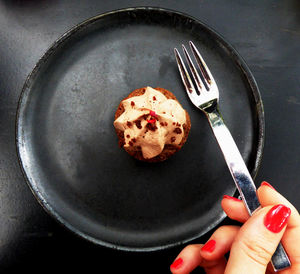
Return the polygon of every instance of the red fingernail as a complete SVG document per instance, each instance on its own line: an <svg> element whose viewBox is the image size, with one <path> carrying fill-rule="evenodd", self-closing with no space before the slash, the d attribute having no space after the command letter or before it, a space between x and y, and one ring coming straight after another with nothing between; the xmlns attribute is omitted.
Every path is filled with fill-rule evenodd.
<svg viewBox="0 0 300 274"><path fill-rule="evenodd" d="M232 200L241 202L241 200L237 198L227 195L224 195L223 198Z"/></svg>
<svg viewBox="0 0 300 274"><path fill-rule="evenodd" d="M181 258L176 259L171 265L171 268L176 269L180 268L183 262L183 259Z"/></svg>
<svg viewBox="0 0 300 274"><path fill-rule="evenodd" d="M267 186L274 190L276 190L274 187L267 182L265 181L264 180L261 184L261 186Z"/></svg>
<svg viewBox="0 0 300 274"><path fill-rule="evenodd" d="M216 241L214 240L210 240L200 249L203 251L209 252L213 252L215 248L216 244Z"/></svg>
<svg viewBox="0 0 300 274"><path fill-rule="evenodd" d="M290 216L291 212L290 208L287 207L283 205L276 205L272 207L266 215L264 219L264 224L268 230L269 230L274 233L278 233L279 232L283 229L287 222Z"/></svg>

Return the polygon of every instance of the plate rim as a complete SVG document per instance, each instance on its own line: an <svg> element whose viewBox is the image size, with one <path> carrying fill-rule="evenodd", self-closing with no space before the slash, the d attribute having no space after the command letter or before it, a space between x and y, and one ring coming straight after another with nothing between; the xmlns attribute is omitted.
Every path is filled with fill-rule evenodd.
<svg viewBox="0 0 300 274"><path fill-rule="evenodd" d="M155 12L161 12L171 14L175 14L181 17L189 19L205 28L214 38L219 43L226 48L227 51L230 52L230 56L248 83L255 102L255 108L257 115L258 130L257 139L257 150L255 154L255 160L253 168L250 172L254 180L261 164L265 139L265 119L263 103L257 83L253 75L244 59L230 43L218 32L199 19L186 13L170 9L152 6L138 6L133 7L117 9L102 13L87 19L75 25L58 37L44 52L28 75L25 81L19 96L16 113L15 128L15 140L18 162L25 180L31 191L38 202L51 217L64 227L68 228L74 235L99 245L119 250L140 252L161 250L187 243L204 235L223 221L227 215L223 212L217 220L200 233L188 238L183 241L176 241L169 244L159 245L148 247L135 247L111 243L103 240L97 239L81 231L64 219L61 215L56 212L39 191L38 187L33 184L28 177L26 172L26 168L22 159L23 149L24 144L22 128L22 112L26 103L26 99L30 92L31 85L40 69L52 54L61 44L78 31L104 17L118 13L131 12L144 10Z"/></svg>

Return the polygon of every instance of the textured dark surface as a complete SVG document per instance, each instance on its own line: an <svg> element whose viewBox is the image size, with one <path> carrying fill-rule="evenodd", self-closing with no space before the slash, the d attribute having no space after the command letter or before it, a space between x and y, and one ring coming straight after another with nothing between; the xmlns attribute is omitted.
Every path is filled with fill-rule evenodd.
<svg viewBox="0 0 300 274"><path fill-rule="evenodd" d="M70 272L81 268L88 272L96 268L101 272L127 271L134 273L152 272L157 273L168 273L169 265L182 247L181 246L168 250L150 253L130 253L103 248L82 240L55 222L40 206L25 183L18 164L14 140L15 131L14 127L17 103L24 81L38 60L55 40L74 25L90 17L110 10L133 6L147 5L169 8L188 13L206 23L216 30L232 44L246 61L258 83L264 104L266 120L266 138L262 164L256 179L257 185L262 180L266 180L273 184L276 189L284 194L300 210L299 191L299 157L300 153L299 138L300 129L299 124L300 106L299 83L300 62L299 58L300 30L300 5L298 1L206 1L124 1L17 1L1 0L0 5L0 132L0 210L1 218L0 241L0 268L4 274L18 269L41 273L41 268L56 270L60 269ZM204 242L208 235L194 242ZM108 266L112 271L107 271Z"/></svg>

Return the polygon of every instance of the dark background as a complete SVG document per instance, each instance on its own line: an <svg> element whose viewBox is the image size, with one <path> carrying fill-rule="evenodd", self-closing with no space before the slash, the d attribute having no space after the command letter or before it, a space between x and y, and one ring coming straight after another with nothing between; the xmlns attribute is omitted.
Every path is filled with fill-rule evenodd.
<svg viewBox="0 0 300 274"><path fill-rule="evenodd" d="M22 176L17 159L14 137L15 133L15 120L17 103L24 81L38 60L52 43L70 28L88 18L107 11L121 8L139 6L154 6L172 9L186 13L206 23L222 35L240 54L245 60L257 81L263 99L266 123L265 145L262 163L255 182L258 186L262 180L267 180L300 210L299 187L300 168L299 161L300 148L299 144L300 122L300 6L299 0L273 1L204 1L196 0L174 1L144 1L50 0L0 0L0 220L0 272L5 273L14 273L21 270L37 273L47 270L58 271L75 271L109 273L126 271L130 273L168 273L170 264L184 246L148 253L136 253L112 250L95 245L81 239L64 228L45 212L34 197ZM205 242L209 234L193 242ZM231 222L226 219L223 223Z"/></svg>

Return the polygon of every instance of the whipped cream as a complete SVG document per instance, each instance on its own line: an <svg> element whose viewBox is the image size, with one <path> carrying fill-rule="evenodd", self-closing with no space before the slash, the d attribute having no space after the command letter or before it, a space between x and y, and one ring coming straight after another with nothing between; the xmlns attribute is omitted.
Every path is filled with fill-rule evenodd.
<svg viewBox="0 0 300 274"><path fill-rule="evenodd" d="M123 106L125 110L114 122L115 128L124 131L124 136L125 142L124 147L140 147L144 158L149 159L158 155L163 151L165 144L171 144L176 145L180 144L184 135L183 124L186 124L186 115L185 111L178 102L172 99L168 99L160 92L150 87L147 87L145 92L143 95L132 97L122 101Z"/></svg>

